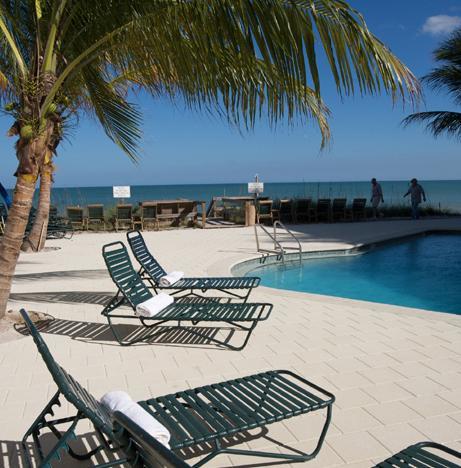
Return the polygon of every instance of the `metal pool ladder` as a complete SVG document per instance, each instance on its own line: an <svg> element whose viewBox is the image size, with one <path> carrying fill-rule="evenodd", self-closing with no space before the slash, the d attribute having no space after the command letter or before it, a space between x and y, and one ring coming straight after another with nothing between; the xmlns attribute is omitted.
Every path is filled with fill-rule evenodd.
<svg viewBox="0 0 461 468"><path fill-rule="evenodd" d="M263 224L255 224L254 228L257 251L262 254L263 263L270 254L277 254L277 260L281 260L284 264L285 260L285 256L289 250L293 250L298 251L300 262L302 258L302 247L299 240L292 231L287 228L284 224L279 221L275 221L273 224L273 235ZM258 227L262 230L264 234L270 238L273 244L273 249L266 249L261 247L259 242ZM278 226L294 241L296 245L282 245L282 242L286 242L285 240L277 239L277 228Z"/></svg>

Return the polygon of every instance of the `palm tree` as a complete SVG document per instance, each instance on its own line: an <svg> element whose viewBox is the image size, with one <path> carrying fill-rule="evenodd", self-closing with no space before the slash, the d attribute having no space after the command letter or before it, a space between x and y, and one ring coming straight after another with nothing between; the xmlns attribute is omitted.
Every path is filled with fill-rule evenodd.
<svg viewBox="0 0 461 468"><path fill-rule="evenodd" d="M440 66L434 69L421 80L426 83L434 90L446 90L453 99L455 104L461 105L461 29L454 32L452 36L441 44L434 52L435 61L440 63ZM417 122L426 124L426 129L436 137L442 134L446 134L461 139L461 113L449 111L429 111L411 114L402 121L405 126Z"/></svg>
<svg viewBox="0 0 461 468"><path fill-rule="evenodd" d="M95 116L108 136L133 159L137 157L141 117L136 107L128 101L133 86L155 97L162 94L182 99L188 106L216 112L235 124L250 127L264 113L275 126L282 118L289 122L313 120L318 124L324 142L329 139L328 110L321 99L321 82L317 62L317 49L323 49L338 91L342 95L387 92L392 98L419 97L419 83L413 75L368 29L361 15L342 0L0 0L0 98L14 122L9 134L17 135L16 154L19 162L14 197L0 251L0 318L4 314L38 176L46 172L55 151L73 118L83 113Z"/></svg>

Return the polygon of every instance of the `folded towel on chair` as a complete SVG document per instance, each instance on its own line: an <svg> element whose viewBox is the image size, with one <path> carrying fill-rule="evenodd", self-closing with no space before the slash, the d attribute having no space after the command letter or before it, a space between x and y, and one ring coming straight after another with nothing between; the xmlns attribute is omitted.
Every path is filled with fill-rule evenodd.
<svg viewBox="0 0 461 468"><path fill-rule="evenodd" d="M106 393L101 399L100 402L108 411L111 415L116 411L121 412L149 434L169 449L170 431L165 427L149 413L137 403L133 401L127 393L122 391L114 391Z"/></svg>
<svg viewBox="0 0 461 468"><path fill-rule="evenodd" d="M174 271L170 273L169 273L161 278L159 282L161 287L166 287L171 286L178 281L184 277L184 272L178 271Z"/></svg>
<svg viewBox="0 0 461 468"><path fill-rule="evenodd" d="M137 305L135 313L139 316L143 317L152 318L168 306L174 302L174 298L166 293L160 293Z"/></svg>

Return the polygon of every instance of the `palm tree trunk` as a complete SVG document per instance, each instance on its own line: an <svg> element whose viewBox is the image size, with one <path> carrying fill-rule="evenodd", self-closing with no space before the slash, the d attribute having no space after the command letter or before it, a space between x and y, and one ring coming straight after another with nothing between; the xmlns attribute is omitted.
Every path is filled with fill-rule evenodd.
<svg viewBox="0 0 461 468"><path fill-rule="evenodd" d="M46 144L53 129L52 123L48 123L45 132L41 135L31 140L19 139L16 145L16 149L19 165L17 172L17 180L14 192L12 205L9 211L3 239L0 245L0 319L4 317L15 271L21 248L31 208L38 175L44 164L45 154L47 148Z"/></svg>
<svg viewBox="0 0 461 468"><path fill-rule="evenodd" d="M52 178L52 169L50 169L51 164L46 161L42 169L40 177L40 190L37 210L33 226L29 235L22 245L22 251L33 251L37 252L42 250L45 245L47 229L48 229L49 216L51 192Z"/></svg>
<svg viewBox="0 0 461 468"><path fill-rule="evenodd" d="M18 259L32 203L36 182L36 176L32 174L19 175L15 186L12 206L9 211L3 239L0 245L0 320L5 314L8 300L12 284L13 277Z"/></svg>

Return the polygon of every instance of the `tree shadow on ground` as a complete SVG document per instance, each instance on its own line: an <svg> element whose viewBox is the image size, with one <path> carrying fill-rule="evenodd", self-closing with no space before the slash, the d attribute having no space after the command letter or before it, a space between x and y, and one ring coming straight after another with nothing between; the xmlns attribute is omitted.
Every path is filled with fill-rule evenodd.
<svg viewBox="0 0 461 468"><path fill-rule="evenodd" d="M58 292L43 292L21 293L10 293L10 300L18 302L50 303L81 304L95 304L103 306L107 305L113 296L113 293L107 292L79 291L62 291Z"/></svg>
<svg viewBox="0 0 461 468"><path fill-rule="evenodd" d="M110 278L110 277L106 269L93 269L88 270L70 270L58 271L44 272L21 274L16 274L14 277L14 282L29 281L35 281L33 280L41 281L46 280L65 279L80 278L89 279L93 279Z"/></svg>

